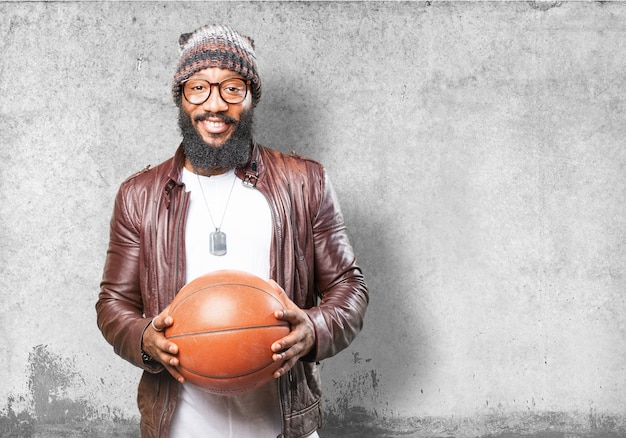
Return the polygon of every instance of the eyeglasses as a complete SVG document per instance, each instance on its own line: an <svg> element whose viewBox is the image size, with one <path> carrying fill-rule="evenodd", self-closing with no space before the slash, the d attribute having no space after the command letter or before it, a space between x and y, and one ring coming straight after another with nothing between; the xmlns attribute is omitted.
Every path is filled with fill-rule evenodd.
<svg viewBox="0 0 626 438"><path fill-rule="evenodd" d="M247 95L249 82L239 78L229 78L217 83L212 83L206 80L200 79L189 79L181 83L182 91L185 98L189 103L196 105L200 105L207 101L211 94L212 86L217 86L220 96L226 103L233 104L238 104L244 101Z"/></svg>

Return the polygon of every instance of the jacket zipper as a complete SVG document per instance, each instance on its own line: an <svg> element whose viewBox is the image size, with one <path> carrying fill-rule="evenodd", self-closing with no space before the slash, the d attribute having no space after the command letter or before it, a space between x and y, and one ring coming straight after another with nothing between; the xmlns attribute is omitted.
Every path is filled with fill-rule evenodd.
<svg viewBox="0 0 626 438"><path fill-rule="evenodd" d="M162 428L164 420L165 414L165 413L168 409L169 402L170 398L170 380L168 379L164 382L166 383L165 388L163 388L166 392L165 397L165 401L164 406L158 426L157 431L157 437L161 438L162 436ZM169 432L168 430L168 434L169 436Z"/></svg>
<svg viewBox="0 0 626 438"><path fill-rule="evenodd" d="M179 267L180 247L180 240L182 219L187 209L187 206L185 192L182 193L179 212L176 221L175 253L175 271L173 282L173 289L175 294L178 284ZM162 437L162 429L164 421L169 404L170 398L170 386L171 384L170 379L167 379L166 391L166 397L164 407L162 411L158 427L157 436L160 438Z"/></svg>
<svg viewBox="0 0 626 438"><path fill-rule="evenodd" d="M160 309L158 293L156 293L156 284L155 278L157 277L156 262L156 258L151 256L150 265L150 273L149 277L150 285L150 292L154 297L152 304L155 311L155 315L149 315L152 317L156 316L159 312ZM158 209L153 206L152 231L152 245L155 249L157 245L157 236L158 214Z"/></svg>
<svg viewBox="0 0 626 438"><path fill-rule="evenodd" d="M276 203L272 201L265 191L256 186L249 187L244 184L244 186L248 187L254 190L258 190L264 197L270 208L273 223L274 227L276 255L275 257L276 273L276 281L280 280L282 274L280 257L279 250L281 247L280 245L282 241L282 230L280 226L279 227L277 208Z"/></svg>
<svg viewBox="0 0 626 438"><path fill-rule="evenodd" d="M187 193L183 191L181 197L180 206L180 210L176 220L176 226L175 249L175 268L172 289L176 295L179 282L179 270L180 250L180 246L182 227L183 217L187 210L188 203L187 202Z"/></svg>
<svg viewBox="0 0 626 438"><path fill-rule="evenodd" d="M273 202L265 192L256 186L255 187L265 198L270 208L274 225L275 237L275 247L276 245L275 254L276 280L280 280L282 273L280 251L282 239L282 230L277 220L278 216L276 202ZM284 376L276 380L277 390L281 421L281 433L279 437L285 437L285 414L283 404L283 395L281 389L281 381L284 377ZM292 376L289 371L289 376Z"/></svg>

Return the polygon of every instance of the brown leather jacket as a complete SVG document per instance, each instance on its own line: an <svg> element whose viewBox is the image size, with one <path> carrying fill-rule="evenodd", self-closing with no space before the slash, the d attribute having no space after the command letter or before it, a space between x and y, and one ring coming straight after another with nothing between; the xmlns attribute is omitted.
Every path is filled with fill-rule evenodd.
<svg viewBox="0 0 626 438"><path fill-rule="evenodd" d="M305 437L321 426L321 390L318 361L332 356L348 346L361 329L368 301L368 291L348 238L339 206L324 168L319 163L294 155L287 155L255 144L250 162L245 169L238 169L237 174L245 183L254 186L266 196L272 211L274 228L271 256L271 275L299 307L305 309L315 328L316 344L313 351L278 381L282 412L284 437ZM125 181L117 194L111 225L110 240L99 298L96 306L98 327L119 356L144 370L138 389L138 404L141 415L141 431L144 438L166 438L176 403L178 384L160 365L150 366L142 361L140 346L143 332L152 318L165 308L184 284L185 274L184 232L188 205L188 196L180 180L185 155L179 147L174 157L154 168L147 168Z"/></svg>

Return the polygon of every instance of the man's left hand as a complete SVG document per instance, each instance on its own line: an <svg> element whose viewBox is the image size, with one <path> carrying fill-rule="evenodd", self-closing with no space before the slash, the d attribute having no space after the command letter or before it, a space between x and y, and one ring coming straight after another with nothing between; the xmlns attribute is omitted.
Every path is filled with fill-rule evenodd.
<svg viewBox="0 0 626 438"><path fill-rule="evenodd" d="M283 290L284 297L287 304L285 309L276 311L275 316L277 319L288 322L291 326L291 330L289 334L272 344L271 348L274 353L273 360L277 362L284 361L283 365L274 373L274 378L278 378L288 372L297 362L302 357L308 354L315 344L315 332L313 324L307 314L287 297Z"/></svg>

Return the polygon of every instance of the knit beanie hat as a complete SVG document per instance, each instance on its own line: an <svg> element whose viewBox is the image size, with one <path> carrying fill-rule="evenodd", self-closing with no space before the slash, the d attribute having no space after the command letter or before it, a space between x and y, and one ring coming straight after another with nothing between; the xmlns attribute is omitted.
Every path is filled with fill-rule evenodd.
<svg viewBox="0 0 626 438"><path fill-rule="evenodd" d="M225 25L207 25L190 33L182 34L179 39L180 57L177 70L174 76L172 88L173 97L176 105L180 105L181 93L180 83L198 71L206 68L215 67L231 70L241 74L245 79L250 80L250 89L254 105L258 104L261 94L261 83L257 72L256 59L254 48L254 41L250 38Z"/></svg>

